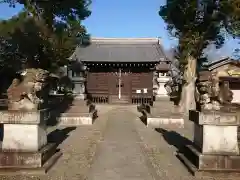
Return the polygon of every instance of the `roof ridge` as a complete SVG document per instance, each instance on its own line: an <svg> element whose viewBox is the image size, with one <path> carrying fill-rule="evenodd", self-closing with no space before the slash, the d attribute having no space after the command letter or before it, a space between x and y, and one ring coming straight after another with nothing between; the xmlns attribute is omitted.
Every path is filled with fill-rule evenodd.
<svg viewBox="0 0 240 180"><path fill-rule="evenodd" d="M89 46L76 48L74 54L76 54L76 59L80 60L84 62L141 62L156 62L163 61L165 58L164 50L160 43L158 38L94 38L96 40L89 44ZM71 58L75 58L73 55Z"/></svg>
<svg viewBox="0 0 240 180"><path fill-rule="evenodd" d="M92 37L91 40L92 42L113 43L139 43L143 42L148 43L160 43L160 39L158 38L104 38Z"/></svg>

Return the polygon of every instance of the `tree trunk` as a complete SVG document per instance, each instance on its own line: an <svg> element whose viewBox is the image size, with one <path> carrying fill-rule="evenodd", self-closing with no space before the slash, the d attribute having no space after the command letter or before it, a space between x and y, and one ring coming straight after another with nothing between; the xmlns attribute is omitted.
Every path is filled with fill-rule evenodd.
<svg viewBox="0 0 240 180"><path fill-rule="evenodd" d="M185 83L182 88L181 99L179 104L180 108L180 112L184 113L184 114L188 115L189 110L195 110L196 108L195 94L195 90L196 72L197 60L191 56L187 57L187 65L184 72L184 77Z"/></svg>

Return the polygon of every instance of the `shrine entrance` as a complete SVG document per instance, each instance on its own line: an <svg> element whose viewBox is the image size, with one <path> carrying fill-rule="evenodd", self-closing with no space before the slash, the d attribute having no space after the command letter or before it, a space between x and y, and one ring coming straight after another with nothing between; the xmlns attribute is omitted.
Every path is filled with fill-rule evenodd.
<svg viewBox="0 0 240 180"><path fill-rule="evenodd" d="M109 94L110 102L113 103L129 103L131 99L131 79L130 72L128 72L121 68L118 68L118 69L111 73L109 76L108 83L109 81Z"/></svg>
<svg viewBox="0 0 240 180"><path fill-rule="evenodd" d="M125 104L139 104L143 103L148 104L152 104L154 99L153 88L153 75L154 67L161 61L165 61L165 55L158 38L92 38L89 46L83 47L78 47L70 58L83 64L86 68L86 72L87 76L86 81L86 90L87 98L91 100L94 103Z"/></svg>

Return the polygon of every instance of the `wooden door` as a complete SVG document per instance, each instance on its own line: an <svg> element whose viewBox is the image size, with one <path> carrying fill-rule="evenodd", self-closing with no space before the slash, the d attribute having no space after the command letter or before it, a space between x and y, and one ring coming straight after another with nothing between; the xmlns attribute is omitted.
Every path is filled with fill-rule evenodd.
<svg viewBox="0 0 240 180"><path fill-rule="evenodd" d="M131 96L131 77L130 73L126 72L123 72L121 75L121 95L126 96Z"/></svg>
<svg viewBox="0 0 240 180"><path fill-rule="evenodd" d="M122 72L120 68L118 71L112 72L108 79L109 88L109 92L110 100L112 103L128 103L130 102L131 92L131 85L129 73L123 72Z"/></svg>

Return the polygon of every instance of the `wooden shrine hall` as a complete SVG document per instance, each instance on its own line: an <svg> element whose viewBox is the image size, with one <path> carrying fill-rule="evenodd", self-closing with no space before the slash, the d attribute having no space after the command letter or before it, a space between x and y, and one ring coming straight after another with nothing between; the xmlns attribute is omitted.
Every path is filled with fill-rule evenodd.
<svg viewBox="0 0 240 180"><path fill-rule="evenodd" d="M74 91L75 93L85 97L85 95L95 103L131 103L136 104L144 102L145 103L152 103L154 98L153 89L154 73L156 65L165 67L164 65L168 63L162 47L158 38L92 38L90 44L85 47L78 47L70 58L72 65L68 71L68 75L73 81L75 85Z"/></svg>

